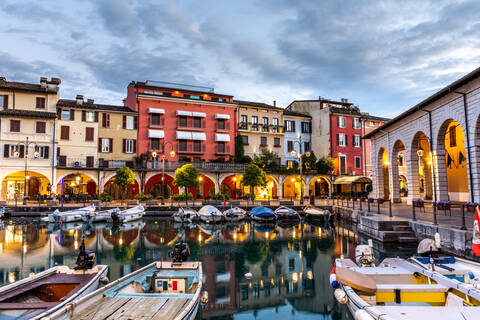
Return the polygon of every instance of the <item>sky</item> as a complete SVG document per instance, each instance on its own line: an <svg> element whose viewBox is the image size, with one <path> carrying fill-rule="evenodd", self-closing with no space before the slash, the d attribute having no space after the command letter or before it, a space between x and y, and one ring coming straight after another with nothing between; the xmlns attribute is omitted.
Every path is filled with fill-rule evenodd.
<svg viewBox="0 0 480 320"><path fill-rule="evenodd" d="M394 117L480 65L480 0L453 1L376 1L364 0L338 1L287 0L197 1L126 0L44 1L1 0L0 5L0 75L10 80L38 83L40 76L59 77L62 81L61 98L72 99L79 93L100 103L121 105L130 81L154 80L214 87L216 92L233 95L236 99L262 102L285 107L294 100L316 99L320 96L335 100L346 97L363 111L379 116Z"/></svg>

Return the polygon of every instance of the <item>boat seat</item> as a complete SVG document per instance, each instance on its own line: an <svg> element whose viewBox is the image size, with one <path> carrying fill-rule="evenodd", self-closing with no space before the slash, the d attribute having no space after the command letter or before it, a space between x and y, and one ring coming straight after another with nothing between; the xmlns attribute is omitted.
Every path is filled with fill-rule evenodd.
<svg viewBox="0 0 480 320"><path fill-rule="evenodd" d="M377 292L394 292L395 290L399 290L403 292L447 292L448 288L444 286L436 284L424 284L426 285L420 284L377 284Z"/></svg>
<svg viewBox="0 0 480 320"><path fill-rule="evenodd" d="M14 302L10 303L6 302L8 303L0 303L0 310L7 310L28 309L48 309L58 305L58 302L40 302L32 303Z"/></svg>

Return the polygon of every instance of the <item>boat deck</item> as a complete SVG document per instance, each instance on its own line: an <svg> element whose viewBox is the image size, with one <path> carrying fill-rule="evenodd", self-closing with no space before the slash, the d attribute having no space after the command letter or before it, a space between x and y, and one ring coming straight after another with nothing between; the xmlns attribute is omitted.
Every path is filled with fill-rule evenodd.
<svg viewBox="0 0 480 320"><path fill-rule="evenodd" d="M184 309L191 299L185 298L153 298L149 297L141 298L127 298L115 298L103 297L94 307L89 309L71 319L80 320L92 320L115 319L172 319L180 312Z"/></svg>
<svg viewBox="0 0 480 320"><path fill-rule="evenodd" d="M465 320L475 320L479 318L480 307L437 307L431 306L427 307L405 306L388 306L384 307L376 306L375 309L383 312L392 318L397 319L431 319L435 317L445 320L456 320L460 319Z"/></svg>

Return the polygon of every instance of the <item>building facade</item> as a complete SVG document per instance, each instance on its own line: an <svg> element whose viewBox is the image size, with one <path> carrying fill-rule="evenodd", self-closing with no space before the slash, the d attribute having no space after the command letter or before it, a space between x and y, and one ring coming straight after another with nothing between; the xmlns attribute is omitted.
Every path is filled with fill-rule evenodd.
<svg viewBox="0 0 480 320"><path fill-rule="evenodd" d="M266 149L277 154L280 160L279 164L284 162L283 140L284 136L283 131L283 113L284 109L276 107L275 103L272 105L256 102L234 100L238 107L238 134L242 137L245 153L245 155L252 158L260 153L261 149Z"/></svg>
<svg viewBox="0 0 480 320"><path fill-rule="evenodd" d="M0 138L3 154L0 160L0 200L22 200L25 194L29 199L35 199L39 195L47 195L56 190L53 184L55 180L55 148L56 139L56 106L61 79L55 78L48 79L42 76L39 84L34 84L18 82L10 82L1 76L0 81Z"/></svg>
<svg viewBox="0 0 480 320"><path fill-rule="evenodd" d="M297 112L285 110L283 114L284 132L284 146L283 151L285 160L284 164L288 168L294 167L300 165L299 157L305 153L311 151L311 116L310 116Z"/></svg>
<svg viewBox="0 0 480 320"><path fill-rule="evenodd" d="M379 127L386 123L390 119L379 117L373 116L367 113L363 113L362 117L360 118L361 122L362 132L362 137ZM371 148L371 143L370 139L362 139L362 145L363 167L363 175L372 178L372 171ZM399 165L402 169L403 176L405 174L405 161L402 161L405 159L404 154L399 160Z"/></svg>

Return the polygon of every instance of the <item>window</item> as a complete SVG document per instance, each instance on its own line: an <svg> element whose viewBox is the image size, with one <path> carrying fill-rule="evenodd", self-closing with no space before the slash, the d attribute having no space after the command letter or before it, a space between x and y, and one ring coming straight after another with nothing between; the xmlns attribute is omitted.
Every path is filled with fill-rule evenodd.
<svg viewBox="0 0 480 320"><path fill-rule="evenodd" d="M295 166L296 161L291 160L287 160L287 169L294 168Z"/></svg>
<svg viewBox="0 0 480 320"><path fill-rule="evenodd" d="M268 117L263 117L263 121L262 130L264 132L268 132L269 130L269 121Z"/></svg>
<svg viewBox="0 0 480 320"><path fill-rule="evenodd" d="M194 116L193 121L194 128L201 128L202 126L202 119L199 117L195 117Z"/></svg>
<svg viewBox="0 0 480 320"><path fill-rule="evenodd" d="M248 141L248 136L241 136L242 140L244 145L248 145L249 144Z"/></svg>
<svg viewBox="0 0 480 320"><path fill-rule="evenodd" d="M359 129L361 128L360 119L358 118L354 118L353 121L353 129Z"/></svg>
<svg viewBox="0 0 480 320"><path fill-rule="evenodd" d="M160 125L160 114L155 113L151 115L151 125Z"/></svg>
<svg viewBox="0 0 480 320"><path fill-rule="evenodd" d="M151 141L151 150L160 150L160 139L158 138L152 138Z"/></svg>
<svg viewBox="0 0 480 320"><path fill-rule="evenodd" d="M87 111L86 114L85 121L88 122L95 122L95 112L91 111Z"/></svg>
<svg viewBox="0 0 480 320"><path fill-rule="evenodd" d="M361 136L359 135L353 135L353 143L354 147L358 147L357 148L361 147Z"/></svg>
<svg viewBox="0 0 480 320"><path fill-rule="evenodd" d="M338 128L345 128L345 121L346 123L345 117L341 116L338 116L337 118L337 122Z"/></svg>
<svg viewBox="0 0 480 320"><path fill-rule="evenodd" d="M296 131L295 126L295 121L289 120L285 120L285 131L288 132L294 132Z"/></svg>
<svg viewBox="0 0 480 320"><path fill-rule="evenodd" d="M65 140L69 140L69 128L71 127L67 126L61 126L60 139Z"/></svg>
<svg viewBox="0 0 480 320"><path fill-rule="evenodd" d="M34 152L38 153L38 154L37 158L44 159L48 159L49 157L49 147L47 146L35 146L34 151Z"/></svg>
<svg viewBox="0 0 480 320"><path fill-rule="evenodd" d="M295 259L291 258L290 260L289 258L289 271L294 271L295 269Z"/></svg>
<svg viewBox="0 0 480 320"><path fill-rule="evenodd" d="M260 146L264 147L267 146L267 137L262 136L261 139L261 141Z"/></svg>
<svg viewBox="0 0 480 320"><path fill-rule="evenodd" d="M20 132L20 120L10 120L10 132Z"/></svg>
<svg viewBox="0 0 480 320"><path fill-rule="evenodd" d="M355 168L357 169L361 169L361 158L359 156L355 156Z"/></svg>
<svg viewBox="0 0 480 320"><path fill-rule="evenodd" d="M72 119L71 118L71 111L74 111L72 110L63 110L62 108L61 115L61 120L74 120Z"/></svg>
<svg viewBox="0 0 480 320"><path fill-rule="evenodd" d="M225 142L218 142L218 146L217 147L218 153L225 153L226 146Z"/></svg>
<svg viewBox="0 0 480 320"><path fill-rule="evenodd" d="M279 137L275 137L274 140L274 147L280 147L280 139Z"/></svg>
<svg viewBox="0 0 480 320"><path fill-rule="evenodd" d="M225 130L225 119L218 119L217 128L220 130Z"/></svg>
<svg viewBox="0 0 480 320"><path fill-rule="evenodd" d="M241 129L247 129L248 118L247 115L241 115L240 128Z"/></svg>
<svg viewBox="0 0 480 320"><path fill-rule="evenodd" d="M46 133L46 122L41 121L37 121L36 124L36 133L42 134Z"/></svg>
<svg viewBox="0 0 480 320"><path fill-rule="evenodd" d="M179 147L178 147L179 149L177 150L182 151L187 151L187 140L179 140Z"/></svg>
<svg viewBox="0 0 480 320"><path fill-rule="evenodd" d="M41 97L37 97L36 100L36 108L39 109L45 109L45 98Z"/></svg>
<svg viewBox="0 0 480 320"><path fill-rule="evenodd" d="M109 128L110 126L110 114L104 113L102 113L102 127L105 128Z"/></svg>
<svg viewBox="0 0 480 320"><path fill-rule="evenodd" d="M179 119L179 126L182 127L187 127L187 117L185 116L180 116Z"/></svg>
<svg viewBox="0 0 480 320"><path fill-rule="evenodd" d="M294 150L293 143L293 141L287 141L287 148L288 152L290 152Z"/></svg>
<svg viewBox="0 0 480 320"><path fill-rule="evenodd" d="M23 158L24 156L24 145L14 145L4 144L4 157L7 158Z"/></svg>
<svg viewBox="0 0 480 320"><path fill-rule="evenodd" d="M4 109L8 109L8 95L0 95L0 107L2 107Z"/></svg>
<svg viewBox="0 0 480 320"><path fill-rule="evenodd" d="M346 174L347 170L346 169L346 156L344 155L340 155L339 158L340 170L340 174Z"/></svg>
<svg viewBox="0 0 480 320"><path fill-rule="evenodd" d="M94 128L92 127L86 127L85 130L86 128L85 135L85 141L93 141L94 139Z"/></svg>
<svg viewBox="0 0 480 320"><path fill-rule="evenodd" d="M110 150L110 144L111 139L107 138L102 138L101 141L101 152L106 153L112 152Z"/></svg>
<svg viewBox="0 0 480 320"><path fill-rule="evenodd" d="M310 133L311 131L311 123L309 122L301 122L302 133Z"/></svg>
<svg viewBox="0 0 480 320"><path fill-rule="evenodd" d="M277 118L273 118L272 121L273 128L273 132L278 133L280 131L279 124L279 119Z"/></svg>
<svg viewBox="0 0 480 320"><path fill-rule="evenodd" d="M375 127L375 122L373 121L369 121L369 127Z"/></svg>
<svg viewBox="0 0 480 320"><path fill-rule="evenodd" d="M304 151L307 152L311 151L310 142L304 142Z"/></svg>
<svg viewBox="0 0 480 320"><path fill-rule="evenodd" d="M201 141L195 140L193 143L194 152L201 152L201 146L202 148Z"/></svg>
<svg viewBox="0 0 480 320"><path fill-rule="evenodd" d="M450 147L456 147L456 126L453 126L449 128L450 142Z"/></svg>
<svg viewBox="0 0 480 320"><path fill-rule="evenodd" d="M347 145L346 136L345 134L337 134L337 146L341 146L345 147Z"/></svg>
<svg viewBox="0 0 480 320"><path fill-rule="evenodd" d="M134 117L132 116L126 116L126 129L131 130L135 129L134 128Z"/></svg>
<svg viewBox="0 0 480 320"><path fill-rule="evenodd" d="M252 130L254 131L258 131L258 116L252 116Z"/></svg>
<svg viewBox="0 0 480 320"><path fill-rule="evenodd" d="M135 151L135 149L136 141L132 139L125 139L125 153L134 153Z"/></svg>

